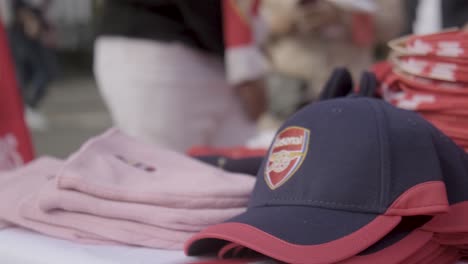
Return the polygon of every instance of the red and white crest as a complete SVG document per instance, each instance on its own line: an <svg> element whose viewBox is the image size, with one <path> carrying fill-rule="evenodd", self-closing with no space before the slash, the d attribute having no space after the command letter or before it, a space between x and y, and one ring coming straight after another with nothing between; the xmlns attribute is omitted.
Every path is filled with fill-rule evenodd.
<svg viewBox="0 0 468 264"><path fill-rule="evenodd" d="M279 132L272 145L268 156L268 160L265 169L265 181L271 189L276 189L287 181L300 167L307 153L308 149L310 134L310 130L300 127L289 127Z"/></svg>

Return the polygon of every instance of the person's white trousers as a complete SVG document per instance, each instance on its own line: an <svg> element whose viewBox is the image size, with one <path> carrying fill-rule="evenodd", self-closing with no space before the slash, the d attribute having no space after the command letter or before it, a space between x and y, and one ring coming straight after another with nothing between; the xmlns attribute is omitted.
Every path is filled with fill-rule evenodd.
<svg viewBox="0 0 468 264"><path fill-rule="evenodd" d="M248 120L232 87L227 84L221 60L177 43L163 43L147 40L116 37L100 37L95 45L94 71L99 89L117 127L134 137L171 148L182 152L194 145L203 145L225 147L244 144L255 132L255 124Z"/></svg>

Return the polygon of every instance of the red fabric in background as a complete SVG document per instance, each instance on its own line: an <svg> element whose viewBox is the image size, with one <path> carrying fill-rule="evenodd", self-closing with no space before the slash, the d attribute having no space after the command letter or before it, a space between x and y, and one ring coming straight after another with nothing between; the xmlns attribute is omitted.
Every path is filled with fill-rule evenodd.
<svg viewBox="0 0 468 264"><path fill-rule="evenodd" d="M262 157L266 156L268 149L258 148L250 148L242 146L234 147L225 147L227 148L204 146L194 146L187 150L186 154L193 157L210 156L222 156L227 158L236 159L248 158L257 157Z"/></svg>
<svg viewBox="0 0 468 264"><path fill-rule="evenodd" d="M33 148L30 135L24 120L23 105L16 80L13 63L8 45L7 37L5 29L0 21L0 170L16 167L33 159L34 155Z"/></svg>
<svg viewBox="0 0 468 264"><path fill-rule="evenodd" d="M254 44L254 34L251 23L252 16L257 16L259 10L260 0L254 0L249 3L245 1L242 5L235 0L222 0L223 7L224 31L224 38L226 49L238 47L247 46Z"/></svg>
<svg viewBox="0 0 468 264"><path fill-rule="evenodd" d="M375 42L375 24L373 15L368 13L362 12L357 12L352 15L352 36L353 42L357 45L361 47L370 48Z"/></svg>
<svg viewBox="0 0 468 264"><path fill-rule="evenodd" d="M468 59L467 55L468 44L466 31L453 31L444 32L428 35L417 35L395 40L389 44L393 51L388 60L375 64L371 68L379 82L378 94L385 100L400 108L417 112L448 136L468 153L468 77Z"/></svg>

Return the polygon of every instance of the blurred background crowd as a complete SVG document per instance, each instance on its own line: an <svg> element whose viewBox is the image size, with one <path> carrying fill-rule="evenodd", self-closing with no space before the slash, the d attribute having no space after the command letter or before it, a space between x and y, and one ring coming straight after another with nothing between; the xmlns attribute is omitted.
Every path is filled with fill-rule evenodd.
<svg viewBox="0 0 468 264"><path fill-rule="evenodd" d="M0 15L7 30L19 86L25 107L25 118L32 133L37 153L64 157L74 150L86 139L115 124L130 133L149 141L160 136L177 149L184 150L191 145L203 144L205 139L181 141L192 130L207 131L202 137L217 138L211 128L213 120L196 119L208 112L227 123L222 128L231 132L225 135L231 140L249 133L249 124L253 123L256 129L273 129L286 117L306 103L316 100L332 69L338 66L348 66L356 81L362 71L377 61L386 58L388 52L387 41L411 33L422 34L440 31L445 28L464 26L468 20L468 1L458 0L263 0L258 7L258 17L263 23L252 22L253 27L260 27L262 42L255 43L265 59L265 67L257 72L253 70L230 73L227 83L218 78L218 72L226 66L214 59L218 56L232 58L217 42L224 37L215 26L221 19L220 0L157 0L0 0ZM231 101L229 88L223 92L221 86L235 86L241 102L240 107ZM259 63L260 59L249 53L249 65ZM164 46L167 39L182 45ZM238 0L238 8L252 1ZM188 114L189 119L197 121L189 125L185 119ZM238 110L247 116L236 116ZM216 97L210 97L218 93L227 93ZM197 83L201 75L205 81ZM165 86L161 90L152 86Z"/></svg>

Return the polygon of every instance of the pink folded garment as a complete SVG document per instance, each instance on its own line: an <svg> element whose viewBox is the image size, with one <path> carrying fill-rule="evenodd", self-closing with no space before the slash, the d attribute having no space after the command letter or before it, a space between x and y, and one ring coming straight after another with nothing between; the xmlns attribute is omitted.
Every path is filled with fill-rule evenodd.
<svg viewBox="0 0 468 264"><path fill-rule="evenodd" d="M72 189L106 199L164 206L164 207L196 209L205 208L235 208L244 207L248 201L255 181L254 177L242 174L229 173L181 154L139 142L123 134L116 129L111 129L103 134L86 142L79 151L70 157L60 171L58 177L58 187L68 189Z"/></svg>
<svg viewBox="0 0 468 264"><path fill-rule="evenodd" d="M45 157L31 162L23 167L0 174L0 221L29 229L59 238L87 243L105 244L114 243L111 241L106 241L104 238L93 235L89 233L67 228L60 227L28 220L20 215L18 209L20 204L27 200L39 190L50 178L50 172L56 171L62 163L54 158Z"/></svg>
<svg viewBox="0 0 468 264"><path fill-rule="evenodd" d="M0 220L0 230L4 229L11 226L13 225L7 222L3 221Z"/></svg>
<svg viewBox="0 0 468 264"><path fill-rule="evenodd" d="M42 211L37 202L41 194L37 194L32 196L21 204L19 210L19 214L25 218L32 221L52 226L58 226L69 229L82 231L88 233L94 236L100 237L123 244L165 249L182 249L185 241L196 233L190 232L177 231L148 225L131 221L106 218L88 214L78 213L61 210ZM41 192L46 192L55 189L54 182L50 182ZM85 234L84 238L88 238Z"/></svg>
<svg viewBox="0 0 468 264"><path fill-rule="evenodd" d="M20 169L14 170L8 175L3 175L0 179L0 219L13 223L19 226L34 230L44 234L79 242L104 244L127 244L169 249L181 249L185 240L194 234L193 232L182 232L153 227L135 222L104 218L91 215L56 210L45 212L38 207L38 199L42 193L46 193L57 188L54 179L54 174L61 165L60 161L49 158L41 158Z"/></svg>
<svg viewBox="0 0 468 264"><path fill-rule="evenodd" d="M64 211L87 214L108 218L127 220L159 227L175 230L191 232L197 232L213 224L218 224L242 213L245 211L245 207L237 208L215 209L189 209L171 208L154 205L124 202L109 200L67 189L59 189L54 186L50 186L39 194L38 202L39 208L44 212Z"/></svg>

